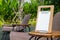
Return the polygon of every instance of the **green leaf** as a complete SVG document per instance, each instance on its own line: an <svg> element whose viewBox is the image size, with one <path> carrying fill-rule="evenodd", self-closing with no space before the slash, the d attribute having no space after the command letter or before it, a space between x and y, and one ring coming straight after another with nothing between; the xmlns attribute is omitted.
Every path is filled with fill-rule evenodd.
<svg viewBox="0 0 60 40"><path fill-rule="evenodd" d="M0 0L0 5L2 5L2 0Z"/></svg>

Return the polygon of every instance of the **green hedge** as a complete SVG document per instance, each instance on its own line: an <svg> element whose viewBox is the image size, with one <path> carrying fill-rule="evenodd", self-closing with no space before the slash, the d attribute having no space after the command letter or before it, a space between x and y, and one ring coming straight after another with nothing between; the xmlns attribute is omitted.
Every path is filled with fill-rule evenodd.
<svg viewBox="0 0 60 40"><path fill-rule="evenodd" d="M31 26L36 26L36 20L34 19L30 19L29 22L29 24L33 25Z"/></svg>

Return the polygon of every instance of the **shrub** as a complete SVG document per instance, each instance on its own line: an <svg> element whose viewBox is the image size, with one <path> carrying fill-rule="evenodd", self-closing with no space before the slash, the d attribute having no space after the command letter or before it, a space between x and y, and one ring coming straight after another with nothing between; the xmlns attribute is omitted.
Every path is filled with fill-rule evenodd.
<svg viewBox="0 0 60 40"><path fill-rule="evenodd" d="M31 26L36 26L36 20L32 19L30 19L29 22L29 24L33 25Z"/></svg>
<svg viewBox="0 0 60 40"><path fill-rule="evenodd" d="M3 24L4 24L0 19L0 26L1 28Z"/></svg>

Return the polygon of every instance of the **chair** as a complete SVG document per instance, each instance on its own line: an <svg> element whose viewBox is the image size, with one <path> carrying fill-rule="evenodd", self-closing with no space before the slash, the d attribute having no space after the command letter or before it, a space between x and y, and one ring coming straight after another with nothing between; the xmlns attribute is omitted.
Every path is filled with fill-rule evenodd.
<svg viewBox="0 0 60 40"><path fill-rule="evenodd" d="M18 25L18 24L12 24L12 25L3 25L3 27L2 27L2 31L11 31L14 30L14 26L16 29L15 30L17 29L17 30L19 30L19 28L21 29L25 28L23 26L26 26L26 27L29 26L28 21L29 21L31 14L27 14L27 15L25 15L24 19L22 20L22 23ZM29 30L30 30L30 27ZM19 27L18 26L19 26ZM22 26L22 27L21 27ZM17 28L18 28L18 29Z"/></svg>
<svg viewBox="0 0 60 40"><path fill-rule="evenodd" d="M29 27L30 23L29 25L28 22L30 18L31 14L26 14L28 15L25 15L24 19L23 19L21 24L19 26L18 24L8 25L9 26L5 25L3 26L2 31L4 32L2 38L3 39L4 38L6 40L8 38L6 38L8 33L9 35L11 31L16 31L23 32L26 27L28 27L30 32L30 27Z"/></svg>
<svg viewBox="0 0 60 40"><path fill-rule="evenodd" d="M31 14L27 14L29 15L25 15L24 19L23 19L21 24L20 25L14 24L12 24L16 26L14 29L14 30L19 32L20 31L25 31L23 30L27 27L28 27L30 32L30 26L29 28L30 23L29 25L28 22L31 16Z"/></svg>
<svg viewBox="0 0 60 40"><path fill-rule="evenodd" d="M53 21L53 25L52 30L55 31L53 30L57 31L60 31L60 12L59 12L55 14Z"/></svg>
<svg viewBox="0 0 60 40"><path fill-rule="evenodd" d="M52 28L53 31L60 31L60 12L56 13L53 20L53 25L52 25L53 27ZM56 39L59 40L59 37ZM55 38L54 40L56 40ZM56 37L55 37L56 38Z"/></svg>

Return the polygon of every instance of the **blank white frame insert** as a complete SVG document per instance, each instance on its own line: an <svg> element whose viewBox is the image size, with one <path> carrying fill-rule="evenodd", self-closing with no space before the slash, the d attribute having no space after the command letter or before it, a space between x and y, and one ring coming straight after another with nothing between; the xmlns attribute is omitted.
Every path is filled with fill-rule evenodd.
<svg viewBox="0 0 60 40"><path fill-rule="evenodd" d="M50 6L39 6L38 9L37 20L36 27L35 31L40 32L47 33L51 33L52 31L52 23L53 19L52 21L53 17L53 12L54 6L52 5ZM41 8L50 8L50 11L41 11Z"/></svg>

